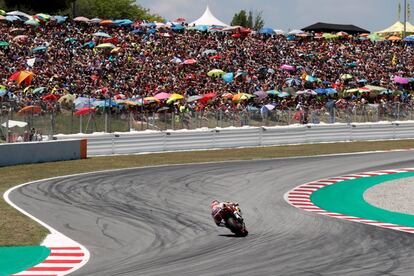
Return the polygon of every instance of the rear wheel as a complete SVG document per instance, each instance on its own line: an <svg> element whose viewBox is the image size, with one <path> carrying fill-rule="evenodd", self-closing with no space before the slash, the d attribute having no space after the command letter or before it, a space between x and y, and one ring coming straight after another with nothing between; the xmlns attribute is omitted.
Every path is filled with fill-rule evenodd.
<svg viewBox="0 0 414 276"><path fill-rule="evenodd" d="M227 225L230 230L237 235L241 235L243 232L243 227L235 218L231 217L227 219Z"/></svg>

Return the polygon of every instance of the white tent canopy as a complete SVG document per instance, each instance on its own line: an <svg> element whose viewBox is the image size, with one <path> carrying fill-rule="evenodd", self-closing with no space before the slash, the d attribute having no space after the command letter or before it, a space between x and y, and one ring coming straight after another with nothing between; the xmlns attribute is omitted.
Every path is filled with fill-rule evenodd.
<svg viewBox="0 0 414 276"><path fill-rule="evenodd" d="M26 122L11 120L8 121L9 123L8 127L10 128L17 127L23 127L27 126L27 123ZM7 127L7 122L6 122L2 124L3 127Z"/></svg>
<svg viewBox="0 0 414 276"><path fill-rule="evenodd" d="M404 30L404 24L401 22L397 21L396 23L386 29L376 32L380 34L397 33L402 33ZM414 27L411 23L407 22L406 23L406 32L411 33L413 33L414 31Z"/></svg>
<svg viewBox="0 0 414 276"><path fill-rule="evenodd" d="M210 26L214 26L212 25L219 26L226 26L224 27L230 26L216 18L211 12L208 6L207 6L205 11L203 15L198 19L190 23L189 22L189 26L205 25Z"/></svg>

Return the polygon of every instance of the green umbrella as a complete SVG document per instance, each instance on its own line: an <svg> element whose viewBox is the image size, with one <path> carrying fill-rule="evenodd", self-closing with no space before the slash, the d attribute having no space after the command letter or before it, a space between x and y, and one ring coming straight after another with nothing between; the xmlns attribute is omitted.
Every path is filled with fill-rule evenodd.
<svg viewBox="0 0 414 276"><path fill-rule="evenodd" d="M25 25L37 26L39 25L39 21L38 21L34 19L31 19L24 22Z"/></svg>
<svg viewBox="0 0 414 276"><path fill-rule="evenodd" d="M9 43L6 41L0 41L0 47L5 47L9 46Z"/></svg>
<svg viewBox="0 0 414 276"><path fill-rule="evenodd" d="M381 87L380 86L366 85L365 88L367 88L371 91L381 92L387 90L387 88Z"/></svg>
<svg viewBox="0 0 414 276"><path fill-rule="evenodd" d="M207 74L208 76L213 77L220 77L224 75L226 73L222 70L218 69L214 69L210 71Z"/></svg>
<svg viewBox="0 0 414 276"><path fill-rule="evenodd" d="M42 93L47 90L47 87L39 87L35 89L31 92L34 94L38 93Z"/></svg>
<svg viewBox="0 0 414 276"><path fill-rule="evenodd" d="M7 13L5 11L0 9L0 15L5 15Z"/></svg>
<svg viewBox="0 0 414 276"><path fill-rule="evenodd" d="M383 41L386 39L382 37L376 33L374 33L367 36L371 41Z"/></svg>
<svg viewBox="0 0 414 276"><path fill-rule="evenodd" d="M322 36L323 38L328 39L334 39L338 38L338 36L334 34L326 33L325 32Z"/></svg>

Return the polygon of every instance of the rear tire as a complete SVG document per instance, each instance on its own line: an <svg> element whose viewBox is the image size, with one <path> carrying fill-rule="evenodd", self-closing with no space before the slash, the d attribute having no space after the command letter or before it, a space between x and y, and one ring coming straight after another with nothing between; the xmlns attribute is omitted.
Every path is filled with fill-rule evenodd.
<svg viewBox="0 0 414 276"><path fill-rule="evenodd" d="M226 221L227 226L231 231L232 232L238 236L246 236L247 234L244 235L244 232L246 231L243 231L244 229L243 225L234 218L233 217L229 217L231 218L228 218L227 223Z"/></svg>

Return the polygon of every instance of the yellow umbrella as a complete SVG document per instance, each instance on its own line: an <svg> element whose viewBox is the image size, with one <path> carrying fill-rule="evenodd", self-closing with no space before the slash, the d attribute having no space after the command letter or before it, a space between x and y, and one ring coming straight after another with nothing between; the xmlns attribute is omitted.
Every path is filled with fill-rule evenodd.
<svg viewBox="0 0 414 276"><path fill-rule="evenodd" d="M159 100L157 98L153 97L147 97L145 98L144 99L144 103L147 104L153 102L159 102Z"/></svg>
<svg viewBox="0 0 414 276"><path fill-rule="evenodd" d="M183 96L179 94L175 93L171 95L166 102L168 104L169 104L175 101L179 100L184 99L184 96Z"/></svg>
<svg viewBox="0 0 414 276"><path fill-rule="evenodd" d="M95 47L98 48L110 48L114 49L117 47L111 43L102 43L104 44L100 44Z"/></svg>
<svg viewBox="0 0 414 276"><path fill-rule="evenodd" d="M73 103L75 101L76 97L76 95L68 94L64 96L63 96L60 98L59 98L58 102L62 104L65 103Z"/></svg>

